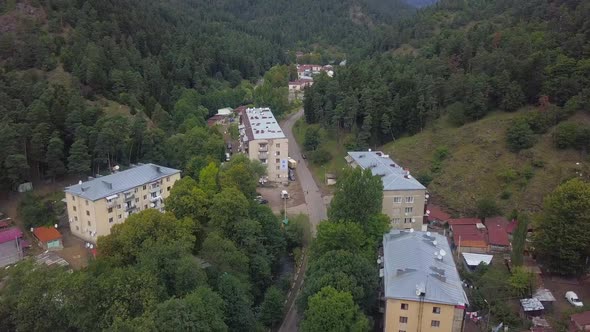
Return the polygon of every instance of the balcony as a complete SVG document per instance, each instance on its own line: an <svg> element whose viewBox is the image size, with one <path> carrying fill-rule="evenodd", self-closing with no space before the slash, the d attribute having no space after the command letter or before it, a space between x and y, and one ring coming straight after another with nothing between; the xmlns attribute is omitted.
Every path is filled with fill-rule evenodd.
<svg viewBox="0 0 590 332"><path fill-rule="evenodd" d="M150 185L149 190L150 193L159 191L160 187L161 188L159 184L155 185Z"/></svg>
<svg viewBox="0 0 590 332"><path fill-rule="evenodd" d="M134 204L126 204L125 207L125 211L127 212L132 210L136 208L136 205Z"/></svg>
<svg viewBox="0 0 590 332"><path fill-rule="evenodd" d="M126 192L128 193L124 193L124 200L130 200L135 198L135 194L132 192Z"/></svg>
<svg viewBox="0 0 590 332"><path fill-rule="evenodd" d="M268 152L268 145L263 145L265 146L260 146L259 148L259 152Z"/></svg>
<svg viewBox="0 0 590 332"><path fill-rule="evenodd" d="M260 158L258 159L268 159L268 153L266 152L260 152L258 157Z"/></svg>
<svg viewBox="0 0 590 332"><path fill-rule="evenodd" d="M162 197L160 196L156 196L154 197L150 197L150 202L155 203L153 202L158 202L162 200Z"/></svg>

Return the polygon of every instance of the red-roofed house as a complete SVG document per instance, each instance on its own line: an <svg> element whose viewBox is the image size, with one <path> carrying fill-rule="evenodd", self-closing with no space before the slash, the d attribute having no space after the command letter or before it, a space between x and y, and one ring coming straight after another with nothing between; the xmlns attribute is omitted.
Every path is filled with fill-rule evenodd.
<svg viewBox="0 0 590 332"><path fill-rule="evenodd" d="M467 220L462 220L465 222L463 223L458 222L452 225L449 220L450 227L452 234L454 244L459 252L482 253L488 253L488 245L483 228L478 228L477 223L467 223Z"/></svg>
<svg viewBox="0 0 590 332"><path fill-rule="evenodd" d="M585 312L578 313L570 316L570 322L568 331L571 332L590 331L590 311L583 311Z"/></svg>
<svg viewBox="0 0 590 332"><path fill-rule="evenodd" d="M63 248L62 237L60 233L56 229L52 227L38 227L33 229L33 234L38 241L41 247L47 250L58 250Z"/></svg>
<svg viewBox="0 0 590 332"><path fill-rule="evenodd" d="M449 214L444 211L443 211L441 207L433 204L428 204L427 206L428 222L431 223L435 222L444 223L448 221L451 217Z"/></svg>
<svg viewBox="0 0 590 332"><path fill-rule="evenodd" d="M498 223L496 223L491 220L486 220L486 227L488 231L488 241L491 251L506 251L510 250L510 242L508 237L508 233L506 231L505 226Z"/></svg>

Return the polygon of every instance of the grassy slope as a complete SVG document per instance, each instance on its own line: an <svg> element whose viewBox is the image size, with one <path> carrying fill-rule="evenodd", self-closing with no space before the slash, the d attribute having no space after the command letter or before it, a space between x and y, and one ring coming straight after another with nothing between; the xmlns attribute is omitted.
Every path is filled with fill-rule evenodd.
<svg viewBox="0 0 590 332"><path fill-rule="evenodd" d="M582 161L581 153L571 150L557 150L552 146L551 132L539 137L537 144L529 150L516 154L507 150L505 140L505 131L510 121L519 113L494 113L481 120L458 128L452 128L442 119L438 120L434 126L415 136L402 138L383 147L384 151L391 154L392 158L411 170L414 175L430 171L434 151L441 146L446 146L451 154L442 162L442 170L437 174L432 174L434 179L428 188L438 203L448 207L455 214L468 215L473 212L476 200L485 196L495 197L504 213L508 214L512 209L535 211L539 210L544 196L549 193L561 182L575 175L576 162ZM579 114L569 121L590 122L587 116ZM526 180L524 173L526 169L532 170L534 175L530 180ZM541 161L545 164L541 167L533 167L533 161ZM511 193L509 198L503 197L502 193Z"/></svg>

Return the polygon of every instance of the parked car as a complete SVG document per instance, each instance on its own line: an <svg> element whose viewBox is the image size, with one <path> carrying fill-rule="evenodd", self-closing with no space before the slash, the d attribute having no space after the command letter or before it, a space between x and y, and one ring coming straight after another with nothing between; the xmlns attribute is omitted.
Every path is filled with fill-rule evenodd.
<svg viewBox="0 0 590 332"><path fill-rule="evenodd" d="M268 200L264 199L261 195L257 195L259 196L256 196L255 201L259 203L260 204L267 204L268 202Z"/></svg>
<svg viewBox="0 0 590 332"><path fill-rule="evenodd" d="M567 301L571 304L576 307L583 307L583 303L578 297L576 293L572 291L569 291L565 293L565 297Z"/></svg>

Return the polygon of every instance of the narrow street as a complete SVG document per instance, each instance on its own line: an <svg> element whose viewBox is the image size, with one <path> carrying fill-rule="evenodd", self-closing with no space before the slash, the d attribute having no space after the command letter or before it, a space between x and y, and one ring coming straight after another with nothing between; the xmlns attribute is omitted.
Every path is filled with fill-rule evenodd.
<svg viewBox="0 0 590 332"><path fill-rule="evenodd" d="M303 190L307 207L311 229L312 236L315 236L317 226L320 221L327 219L327 209L319 189L310 171L307 166L307 161L302 158L300 149L296 141L292 131L294 123L303 116L303 108L286 120L282 128L289 140L289 153L290 157L298 161L296 173ZM298 324L301 318L301 314L297 312L295 301L303 284L304 275L307 268L308 257L307 249L300 269L296 271L294 286L288 296L286 306L288 310L279 331L289 332L298 330Z"/></svg>

